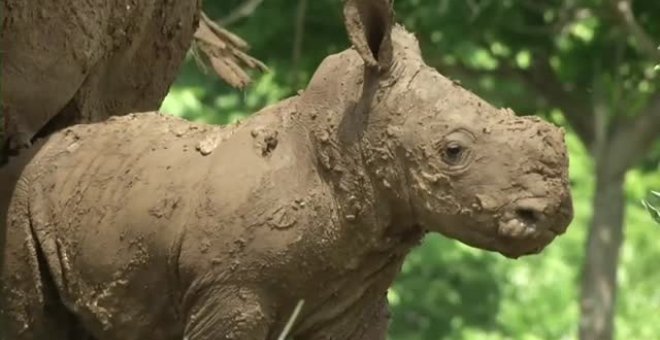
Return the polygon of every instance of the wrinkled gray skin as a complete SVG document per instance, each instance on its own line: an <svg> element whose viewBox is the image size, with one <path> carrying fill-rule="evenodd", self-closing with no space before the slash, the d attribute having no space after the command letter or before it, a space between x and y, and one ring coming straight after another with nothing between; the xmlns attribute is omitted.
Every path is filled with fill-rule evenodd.
<svg viewBox="0 0 660 340"><path fill-rule="evenodd" d="M415 38L399 26L392 28L389 4L377 1L345 4L348 31L355 48L325 58L304 93L261 111L239 126L223 128L199 125L149 112L88 125L78 125L52 136L23 173L12 201L2 278L8 339L86 339L275 339L300 299L306 302L291 332L295 339L385 339L388 321L386 291L398 273L405 256L429 230L474 246L515 257L538 252L565 230L572 217L565 147L560 129L534 118L519 118L509 111L496 109L423 64Z"/></svg>
<svg viewBox="0 0 660 340"><path fill-rule="evenodd" d="M3 12L0 33L0 48L3 60L1 85L2 105L7 130L4 137L9 138L10 149L17 149L30 144L36 134L43 134L74 122L98 121L108 116L157 108L174 80L195 32L201 7L201 0L169 1L145 0L4 0L1 7Z"/></svg>

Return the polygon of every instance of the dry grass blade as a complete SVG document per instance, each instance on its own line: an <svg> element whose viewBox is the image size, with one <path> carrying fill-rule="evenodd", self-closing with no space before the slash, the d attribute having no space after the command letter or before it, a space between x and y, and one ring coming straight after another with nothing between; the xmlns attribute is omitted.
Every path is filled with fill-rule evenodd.
<svg viewBox="0 0 660 340"><path fill-rule="evenodd" d="M304 303L304 300L299 300L295 307L293 312L286 324L283 330L278 337L278 340L285 340L287 337L301 310Z"/></svg>
<svg viewBox="0 0 660 340"><path fill-rule="evenodd" d="M268 70L265 64L244 52L250 47L245 41L233 33L219 26L202 13L198 28L194 35L195 40L193 43L197 50L201 51L205 58L198 58L197 60L204 59L205 63L209 63L217 75L231 86L237 88L241 89L250 84L251 78L245 69L255 69L263 72Z"/></svg>
<svg viewBox="0 0 660 340"><path fill-rule="evenodd" d="M245 50L249 48L249 46L247 42L235 34L219 26L209 18L205 13L201 13L201 19L200 26L202 22L217 35L222 39L228 42L236 47L236 48Z"/></svg>

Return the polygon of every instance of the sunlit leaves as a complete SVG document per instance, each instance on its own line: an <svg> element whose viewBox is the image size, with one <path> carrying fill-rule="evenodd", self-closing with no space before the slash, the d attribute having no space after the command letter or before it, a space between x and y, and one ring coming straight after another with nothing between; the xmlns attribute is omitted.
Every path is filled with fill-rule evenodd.
<svg viewBox="0 0 660 340"><path fill-rule="evenodd" d="M491 44L490 49L493 55L497 57L509 57L511 54L511 49L507 46L501 42L497 41L496 41L492 43Z"/></svg>
<svg viewBox="0 0 660 340"><path fill-rule="evenodd" d="M255 82L243 91L231 90L225 93L215 93L202 86L174 86L169 92L162 105L161 110L174 115L191 120L215 124L227 124L236 122L267 105L272 104L286 96L291 91L288 87L278 84L275 80L277 72L273 70L255 78ZM189 68L188 72L197 73L197 69Z"/></svg>
<svg viewBox="0 0 660 340"><path fill-rule="evenodd" d="M571 23L568 29L571 35L585 43L591 42L594 38L595 32L599 23L598 17L594 16L592 12L588 9L580 9L582 10L577 10L575 15L576 19L575 21Z"/></svg>
<svg viewBox="0 0 660 340"><path fill-rule="evenodd" d="M488 50L484 48L470 46L465 53L465 61L470 65L476 69L489 70L495 69L498 65L498 61L494 58L492 56Z"/></svg>
<svg viewBox="0 0 660 340"><path fill-rule="evenodd" d="M522 69L527 69L531 65L531 61L532 57L530 51L526 50L521 50L516 54L515 59L517 66Z"/></svg>

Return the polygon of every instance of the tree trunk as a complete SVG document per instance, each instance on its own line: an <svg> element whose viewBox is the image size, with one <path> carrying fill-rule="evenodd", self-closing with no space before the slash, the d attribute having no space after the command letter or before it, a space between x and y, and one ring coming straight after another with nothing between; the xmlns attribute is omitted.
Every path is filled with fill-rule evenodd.
<svg viewBox="0 0 660 340"><path fill-rule="evenodd" d="M579 331L579 339L584 340L613 340L614 326L615 304L617 288L617 271L620 248L623 240L624 194L623 188L625 172L612 174L608 162L598 162L597 170L596 190L593 203L594 211L587 242L587 250L582 273L582 287L580 304L581 316Z"/></svg>

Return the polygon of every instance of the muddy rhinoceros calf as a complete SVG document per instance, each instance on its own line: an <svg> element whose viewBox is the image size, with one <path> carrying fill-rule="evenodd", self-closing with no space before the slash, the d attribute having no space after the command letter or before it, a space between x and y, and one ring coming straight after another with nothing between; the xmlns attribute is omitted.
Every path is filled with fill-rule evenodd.
<svg viewBox="0 0 660 340"><path fill-rule="evenodd" d="M346 2L347 30L356 48L325 58L304 93L261 111L240 125L223 128L195 124L150 112L88 125L79 125L53 135L23 173L12 201L2 277L7 335L12 339L276 339L300 299L305 301L290 334L297 339L385 339L388 321L386 294L406 255L429 230L512 258L538 252L566 229L572 215L567 175L567 156L561 130L536 118L516 117L511 111L496 109L424 64L415 38L399 26L391 27L391 10L386 1L360 2Z"/></svg>

